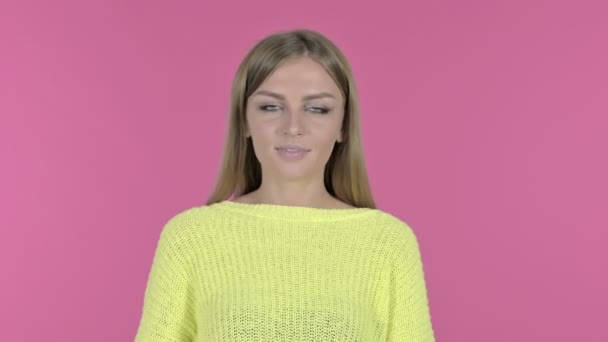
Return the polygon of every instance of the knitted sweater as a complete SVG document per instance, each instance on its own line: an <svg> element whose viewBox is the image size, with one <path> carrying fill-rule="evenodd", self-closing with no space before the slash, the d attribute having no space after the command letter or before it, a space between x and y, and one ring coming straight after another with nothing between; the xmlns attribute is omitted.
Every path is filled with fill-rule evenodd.
<svg viewBox="0 0 608 342"><path fill-rule="evenodd" d="M331 209L265 204L252 204L225 201L209 205L187 209L172 217L161 231L146 286L141 317L135 338L136 342L229 341L233 342L274 341L341 341L345 342L400 341L435 341L419 247L416 237L408 225L394 216L378 209L363 208Z"/></svg>

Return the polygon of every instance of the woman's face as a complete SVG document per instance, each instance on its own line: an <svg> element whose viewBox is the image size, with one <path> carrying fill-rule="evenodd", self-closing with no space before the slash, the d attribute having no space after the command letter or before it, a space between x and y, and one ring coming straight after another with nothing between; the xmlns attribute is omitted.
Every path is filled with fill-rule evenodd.
<svg viewBox="0 0 608 342"><path fill-rule="evenodd" d="M342 142L341 130L344 113L344 100L338 87L322 65L307 57L284 60L277 68L247 100L247 135L251 136L255 153L261 164L264 178L268 176L291 180L305 180L323 177L324 169L336 142Z"/></svg>

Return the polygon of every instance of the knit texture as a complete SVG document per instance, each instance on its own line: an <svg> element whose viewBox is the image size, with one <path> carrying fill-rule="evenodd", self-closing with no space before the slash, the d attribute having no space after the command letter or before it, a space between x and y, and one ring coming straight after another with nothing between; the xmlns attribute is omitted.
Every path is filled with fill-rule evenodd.
<svg viewBox="0 0 608 342"><path fill-rule="evenodd" d="M223 201L215 204L187 209L170 218L160 233L145 292L142 313L135 339L139 342L229 341L234 342L273 341L323 341L364 342L387 341L394 342L435 341L429 309L424 273L417 239L411 228L397 217L378 209L362 208L330 209Z"/></svg>

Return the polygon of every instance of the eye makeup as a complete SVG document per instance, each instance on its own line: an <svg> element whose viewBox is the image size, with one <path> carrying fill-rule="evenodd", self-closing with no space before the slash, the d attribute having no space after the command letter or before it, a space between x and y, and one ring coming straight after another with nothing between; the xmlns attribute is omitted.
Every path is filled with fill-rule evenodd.
<svg viewBox="0 0 608 342"><path fill-rule="evenodd" d="M331 110L332 109L322 106L309 106L305 108L308 111L319 114L328 114ZM281 107L277 105L265 104L261 105L258 105L257 108L258 110L268 112L273 112L277 111L281 109Z"/></svg>

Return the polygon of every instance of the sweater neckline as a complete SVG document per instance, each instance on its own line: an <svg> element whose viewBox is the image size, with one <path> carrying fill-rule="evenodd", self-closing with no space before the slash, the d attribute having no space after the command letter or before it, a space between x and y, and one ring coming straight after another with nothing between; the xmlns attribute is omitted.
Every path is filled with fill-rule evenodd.
<svg viewBox="0 0 608 342"><path fill-rule="evenodd" d="M212 204L219 208L231 211L254 216L278 219L284 219L302 221L329 221L342 220L355 217L373 212L375 209L365 207L363 208L358 207L352 208L322 208L286 205L261 203L254 204L250 203L235 202L230 200L226 200Z"/></svg>

